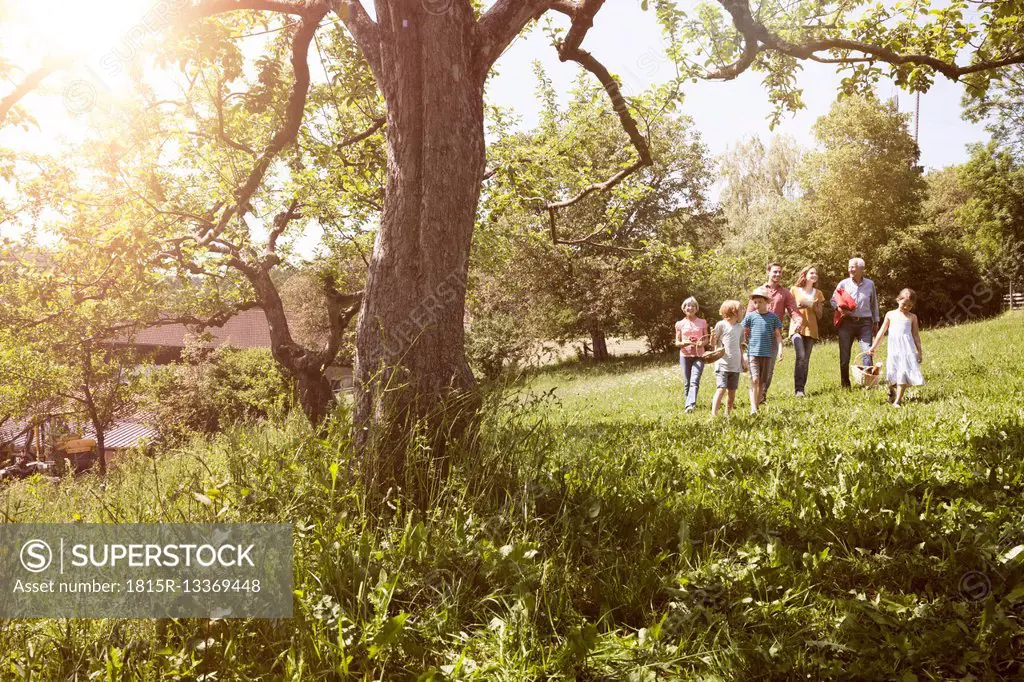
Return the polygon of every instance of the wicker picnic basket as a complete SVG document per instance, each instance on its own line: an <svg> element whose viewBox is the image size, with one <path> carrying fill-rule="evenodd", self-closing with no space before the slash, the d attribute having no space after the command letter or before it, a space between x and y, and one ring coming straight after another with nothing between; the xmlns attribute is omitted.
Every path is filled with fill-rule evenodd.
<svg viewBox="0 0 1024 682"><path fill-rule="evenodd" d="M716 362L724 356L725 352L725 347L723 345L711 350L707 350L701 354L701 359L706 363ZM705 348L710 345L711 339L711 335L705 335L700 338L699 345Z"/></svg>
<svg viewBox="0 0 1024 682"><path fill-rule="evenodd" d="M868 352L862 352L856 356L851 364L851 378L853 382L863 387L868 388L876 386L881 379L882 375L883 363L878 363L867 365L860 364L861 360L866 356L870 357L872 354Z"/></svg>

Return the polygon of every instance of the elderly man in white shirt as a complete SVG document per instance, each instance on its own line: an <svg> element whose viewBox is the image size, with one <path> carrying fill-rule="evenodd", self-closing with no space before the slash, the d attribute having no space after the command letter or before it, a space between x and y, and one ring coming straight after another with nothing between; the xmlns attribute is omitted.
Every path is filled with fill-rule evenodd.
<svg viewBox="0 0 1024 682"><path fill-rule="evenodd" d="M844 310L844 317L837 330L839 338L841 383L844 388L850 388L849 368L852 344L855 337L858 340L862 353L869 349L874 335L878 330L880 318L876 288L873 281L864 277L865 261L856 257L849 260L848 269L850 277L843 280L838 284L831 298L831 307L838 310L837 294L841 289L852 297L856 304L854 310ZM866 362L870 363L874 361L869 355Z"/></svg>

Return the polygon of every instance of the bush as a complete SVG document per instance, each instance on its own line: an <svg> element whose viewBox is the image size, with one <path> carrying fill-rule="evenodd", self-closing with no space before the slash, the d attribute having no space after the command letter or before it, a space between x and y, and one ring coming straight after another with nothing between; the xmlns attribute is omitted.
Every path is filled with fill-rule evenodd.
<svg viewBox="0 0 1024 682"><path fill-rule="evenodd" d="M291 384L278 368L268 349L239 349L229 346L222 346L210 352L196 345L191 345L184 351L182 363L153 368L147 379L143 403L155 417L154 422L161 436L175 443L193 434L212 434L235 422L262 419L283 412L290 402Z"/></svg>
<svg viewBox="0 0 1024 682"><path fill-rule="evenodd" d="M473 367L488 379L497 378L505 369L515 367L525 358L530 345L529 340L517 330L516 317L503 315L492 315L474 320L467 328L466 349L467 358Z"/></svg>
<svg viewBox="0 0 1024 682"><path fill-rule="evenodd" d="M964 321L965 309L968 316L985 316L998 312L999 297L990 293L986 296L979 287L983 279L972 257L961 244L933 225L919 225L893 235L887 243L879 248L874 277L878 286L881 312L895 306L895 299L901 289L908 287L914 289L919 296L914 310L923 324Z"/></svg>

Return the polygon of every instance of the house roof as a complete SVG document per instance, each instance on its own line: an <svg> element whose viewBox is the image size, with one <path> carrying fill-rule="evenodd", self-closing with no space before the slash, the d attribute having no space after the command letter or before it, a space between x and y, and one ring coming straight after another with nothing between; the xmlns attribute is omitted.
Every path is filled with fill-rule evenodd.
<svg viewBox="0 0 1024 682"><path fill-rule="evenodd" d="M29 435L28 433L21 433L28 428L29 422L22 420L10 420L0 424L0 444L8 445L16 449L23 448Z"/></svg>
<svg viewBox="0 0 1024 682"><path fill-rule="evenodd" d="M156 440L158 433L156 429L149 425L153 416L139 412L117 421L110 425L104 433L104 445L106 450L117 449L124 449L142 445ZM5 443L12 447L15 451L24 450L30 434L25 432L9 443L8 440L29 426L27 421L12 421L0 425L0 443ZM83 429L81 433L81 439L95 439L95 430L91 426Z"/></svg>
<svg viewBox="0 0 1024 682"><path fill-rule="evenodd" d="M271 347L269 324L263 310L256 308L240 312L220 327L210 327L206 329L213 337L212 341L204 343L204 347L212 348L227 344L240 348L267 348ZM186 336L192 333L184 324L174 324L141 330L135 337L135 344L141 346L154 346L184 348Z"/></svg>
<svg viewBox="0 0 1024 682"><path fill-rule="evenodd" d="M143 421L151 417L143 414L136 414L125 419L114 422L104 433L104 450L130 448L154 441L157 436L157 431ZM87 428L83 434L82 438L96 439L95 431L91 428Z"/></svg>

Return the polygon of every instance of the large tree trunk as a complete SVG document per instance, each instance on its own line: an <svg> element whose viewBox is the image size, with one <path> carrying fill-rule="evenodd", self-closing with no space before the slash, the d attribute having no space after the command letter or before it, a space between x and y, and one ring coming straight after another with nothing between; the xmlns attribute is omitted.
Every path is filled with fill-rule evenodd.
<svg viewBox="0 0 1024 682"><path fill-rule="evenodd" d="M602 362L608 360L610 356L608 352L606 337L604 331L599 328L592 328L591 331L592 346L594 359L597 362Z"/></svg>
<svg viewBox="0 0 1024 682"><path fill-rule="evenodd" d="M292 373L295 381L295 387L299 404L304 414L314 427L320 427L326 419L329 412L333 398L333 392L329 381L321 368L304 368Z"/></svg>
<svg viewBox="0 0 1024 682"><path fill-rule="evenodd" d="M469 252L485 162L483 99L483 77L474 61L473 15L469 3L456 2L444 14L431 14L422 0L408 0L377 4L381 46L380 82L387 106L388 179L380 230L373 252L356 336L355 403L356 442L365 455L368 483L381 489L404 480L406 439L417 423L437 433L471 414L476 385L464 355L464 306Z"/></svg>

